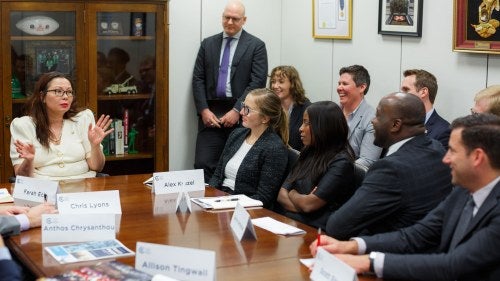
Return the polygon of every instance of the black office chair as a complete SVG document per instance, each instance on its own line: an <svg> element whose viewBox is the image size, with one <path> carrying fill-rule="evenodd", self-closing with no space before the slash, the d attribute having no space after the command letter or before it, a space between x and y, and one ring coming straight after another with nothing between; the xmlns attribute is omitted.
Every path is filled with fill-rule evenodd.
<svg viewBox="0 0 500 281"><path fill-rule="evenodd" d="M368 167L358 163L354 163L354 173L355 185L355 189L359 188L361 185L363 181L365 176L368 169Z"/></svg>

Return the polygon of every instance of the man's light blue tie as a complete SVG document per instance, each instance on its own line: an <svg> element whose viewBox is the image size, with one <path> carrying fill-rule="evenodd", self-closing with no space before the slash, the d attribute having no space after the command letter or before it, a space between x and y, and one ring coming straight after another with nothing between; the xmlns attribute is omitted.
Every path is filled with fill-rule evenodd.
<svg viewBox="0 0 500 281"><path fill-rule="evenodd" d="M475 204L473 199L470 195L465 205L457 225L450 244L450 249L454 249L463 236L473 217L473 212Z"/></svg>
<svg viewBox="0 0 500 281"><path fill-rule="evenodd" d="M221 98L225 98L226 96L226 86L228 75L229 62L230 52L230 46L231 40L234 38L230 37L226 37L226 44L224 49L222 58L219 70L218 80L217 84L216 93L217 97Z"/></svg>

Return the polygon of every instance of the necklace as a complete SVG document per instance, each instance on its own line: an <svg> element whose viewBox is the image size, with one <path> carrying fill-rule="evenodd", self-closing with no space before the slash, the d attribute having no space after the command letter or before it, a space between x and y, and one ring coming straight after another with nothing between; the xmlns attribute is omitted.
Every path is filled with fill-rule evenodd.
<svg viewBox="0 0 500 281"><path fill-rule="evenodd" d="M59 136L56 138L52 137L55 135L53 130L51 128L51 136L49 138L50 142L55 143L53 144L59 145L61 141L63 129L64 123L64 118L61 123L60 131L59 132Z"/></svg>

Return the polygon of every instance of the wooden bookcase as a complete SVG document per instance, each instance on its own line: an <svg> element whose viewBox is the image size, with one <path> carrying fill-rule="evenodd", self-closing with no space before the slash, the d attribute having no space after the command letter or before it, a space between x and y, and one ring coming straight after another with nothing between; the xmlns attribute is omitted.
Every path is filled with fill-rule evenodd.
<svg viewBox="0 0 500 281"><path fill-rule="evenodd" d="M2 47L0 73L2 81L0 114L2 121L0 144L0 182L5 182L13 173L9 152L10 142L10 133L9 126L12 119L23 115L24 104L31 93L37 78L42 73L53 70L67 73L73 80L79 106L91 109L97 117L103 114L109 114L115 119L123 119L126 111L129 133L133 128L138 132L135 141L136 154L108 155L104 172L112 175L123 174L146 173L168 170L168 0L146 1L100 1L96 0L78 1L12 1L0 0L1 12L0 17L1 43ZM21 87L21 92L17 91L18 83Z"/></svg>

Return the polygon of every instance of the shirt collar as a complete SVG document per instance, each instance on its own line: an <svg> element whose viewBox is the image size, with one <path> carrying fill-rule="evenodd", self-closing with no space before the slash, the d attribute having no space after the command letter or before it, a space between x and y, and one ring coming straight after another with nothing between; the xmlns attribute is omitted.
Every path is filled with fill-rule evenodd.
<svg viewBox="0 0 500 281"><path fill-rule="evenodd" d="M500 176L499 176L485 186L476 191L477 192L472 193L472 195L475 205L476 208L479 209L486 199L496 185L500 180Z"/></svg>
<svg viewBox="0 0 500 281"><path fill-rule="evenodd" d="M237 41L240 37L243 30L242 28L240 31L233 36L232 37L233 39L237 39ZM229 35L227 33L223 32L223 39L225 39L229 37Z"/></svg>
<svg viewBox="0 0 500 281"><path fill-rule="evenodd" d="M350 120L355 116L362 103L366 102L365 101L364 98L363 98L357 107L349 114L348 113L347 119Z"/></svg>
<svg viewBox="0 0 500 281"><path fill-rule="evenodd" d="M386 155L387 156L388 156L394 153L399 150L399 148L403 146L403 145L414 137L409 137L411 138L404 139L391 145L388 149Z"/></svg>
<svg viewBox="0 0 500 281"><path fill-rule="evenodd" d="M433 114L434 110L434 109L433 107L430 111L426 112L425 121L424 125L426 122L427 124L427 122L432 114Z"/></svg>

